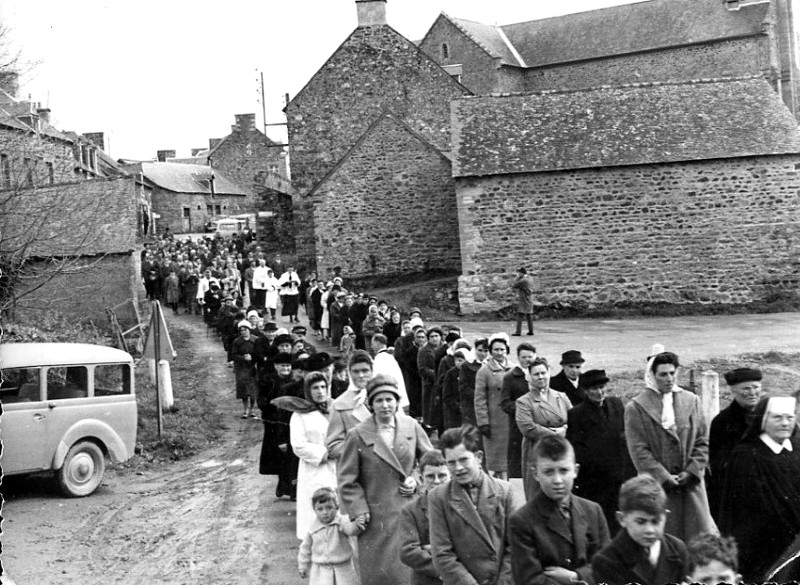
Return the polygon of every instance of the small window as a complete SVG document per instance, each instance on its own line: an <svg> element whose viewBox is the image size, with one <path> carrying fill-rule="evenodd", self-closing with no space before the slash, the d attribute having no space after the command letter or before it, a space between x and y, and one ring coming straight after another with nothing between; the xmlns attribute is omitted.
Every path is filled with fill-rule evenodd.
<svg viewBox="0 0 800 585"><path fill-rule="evenodd" d="M183 207L183 217L186 218L190 218L191 214L191 210L190 207Z"/></svg>
<svg viewBox="0 0 800 585"><path fill-rule="evenodd" d="M443 60L444 59L449 59L450 55L449 54L449 48L447 44L443 43L441 47L441 52Z"/></svg>
<svg viewBox="0 0 800 585"><path fill-rule="evenodd" d="M46 399L51 400L83 398L88 396L88 369L84 366L72 366L68 367L52 367L47 369L47 378Z"/></svg>
<svg viewBox="0 0 800 585"><path fill-rule="evenodd" d="M94 368L94 396L111 396L116 395L131 394L131 383L130 366L123 364L116 364L112 365L99 365Z"/></svg>
<svg viewBox="0 0 800 585"><path fill-rule="evenodd" d="M0 386L0 402L4 403L25 402L37 402L41 400L40 389L40 368L12 368L2 370L2 383Z"/></svg>
<svg viewBox="0 0 800 585"><path fill-rule="evenodd" d="M32 187L34 183L33 166L33 161L29 158L24 158L23 161L25 176L25 186Z"/></svg>
<svg viewBox="0 0 800 585"><path fill-rule="evenodd" d="M218 215L222 214L221 213L221 206L219 205L215 205L215 213Z"/></svg>
<svg viewBox="0 0 800 585"><path fill-rule="evenodd" d="M48 177L48 182L51 186L55 183L54 168L54 164L51 162L46 162L46 166Z"/></svg>

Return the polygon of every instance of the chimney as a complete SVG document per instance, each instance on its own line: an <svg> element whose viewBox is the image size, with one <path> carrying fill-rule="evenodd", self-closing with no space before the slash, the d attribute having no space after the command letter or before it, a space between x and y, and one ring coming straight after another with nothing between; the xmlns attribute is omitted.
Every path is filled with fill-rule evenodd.
<svg viewBox="0 0 800 585"><path fill-rule="evenodd" d="M209 149L212 150L218 146L223 140L224 139L218 138L210 138L209 141Z"/></svg>
<svg viewBox="0 0 800 585"><path fill-rule="evenodd" d="M249 131L255 129L255 114L249 113L251 114L241 114L235 115L236 128L240 131Z"/></svg>
<svg viewBox="0 0 800 585"><path fill-rule="evenodd" d="M37 107L37 113L39 116L40 120L41 120L49 124L50 120L50 116L51 110L50 108L43 108L39 107L38 109Z"/></svg>
<svg viewBox="0 0 800 585"><path fill-rule="evenodd" d="M203 148L192 148L191 151L191 156L194 157L198 155L201 152L207 149Z"/></svg>
<svg viewBox="0 0 800 585"><path fill-rule="evenodd" d="M386 0L356 0L358 20L358 27L382 26L387 24L386 13Z"/></svg>
<svg viewBox="0 0 800 585"><path fill-rule="evenodd" d="M176 154L176 150L157 150L157 162L167 162L167 158L175 158Z"/></svg>
<svg viewBox="0 0 800 585"><path fill-rule="evenodd" d="M104 132L96 132L94 133L85 133L83 136L90 141L101 150L105 151Z"/></svg>
<svg viewBox="0 0 800 585"><path fill-rule="evenodd" d="M4 71L0 73L0 88L14 98L16 98L19 90L19 76L17 72L13 71Z"/></svg>

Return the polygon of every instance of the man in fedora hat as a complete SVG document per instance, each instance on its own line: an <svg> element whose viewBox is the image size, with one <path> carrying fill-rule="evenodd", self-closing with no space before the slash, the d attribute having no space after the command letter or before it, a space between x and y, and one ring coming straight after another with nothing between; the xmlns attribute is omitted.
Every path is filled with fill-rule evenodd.
<svg viewBox="0 0 800 585"><path fill-rule="evenodd" d="M533 296L534 290L533 280L529 276L525 267L520 267L517 271L516 278L512 284L512 289L516 290L518 297L516 327L515 332L511 335L520 336L523 317L527 320L528 330L527 335L534 335L533 320L534 300Z"/></svg>
<svg viewBox="0 0 800 585"><path fill-rule="evenodd" d="M550 388L565 393L569 399L573 406L581 403L584 398L584 392L580 385L580 374L582 366L585 361L580 351L576 350L570 350L563 353L560 364L563 370L558 374L550 379Z"/></svg>
<svg viewBox="0 0 800 585"><path fill-rule="evenodd" d="M573 492L581 497L600 503L612 534L616 534L620 526L615 518L618 502L619 489L623 482L635 474L628 452L624 435L624 406L619 397L607 395L606 386L609 380L604 370L589 370L580 376L579 385L585 395L585 401L567 411L567 438L574 448L579 470Z"/></svg>

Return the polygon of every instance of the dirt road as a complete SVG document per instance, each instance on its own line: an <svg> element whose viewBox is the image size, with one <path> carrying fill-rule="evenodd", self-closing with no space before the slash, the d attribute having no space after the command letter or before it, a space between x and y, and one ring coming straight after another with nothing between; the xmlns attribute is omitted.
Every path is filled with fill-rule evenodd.
<svg viewBox="0 0 800 585"><path fill-rule="evenodd" d="M190 460L162 465L163 471L134 473L130 469L108 472L103 485L90 498L64 499L44 477L10 478L4 482L2 564L19 585L113 584L138 585L162 583L174 585L205 583L224 584L278 583L290 585L303 583L296 571L295 503L275 498L274 478L259 475L257 469L263 427L259 420L239 420L240 406L232 397L233 375L225 363L219 340L207 339L202 321L183 318L172 326L193 328L192 348L197 367L207 368L205 379L219 394L219 416L230 422L219 445ZM191 388L181 388L179 380L173 380L176 399Z"/></svg>

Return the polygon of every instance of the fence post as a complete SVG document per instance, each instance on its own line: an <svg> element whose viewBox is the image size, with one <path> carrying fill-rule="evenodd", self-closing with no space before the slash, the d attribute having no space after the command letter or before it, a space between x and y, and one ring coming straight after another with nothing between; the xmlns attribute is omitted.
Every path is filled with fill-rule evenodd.
<svg viewBox="0 0 800 585"><path fill-rule="evenodd" d="M720 397L719 390L719 375L713 370L702 371L702 378L700 392L701 407L706 420L709 425L711 421L719 412L719 401Z"/></svg>

